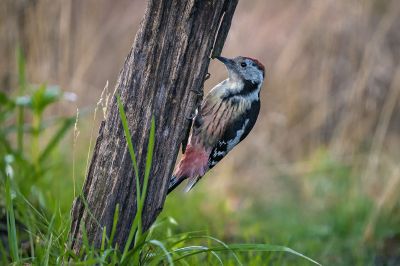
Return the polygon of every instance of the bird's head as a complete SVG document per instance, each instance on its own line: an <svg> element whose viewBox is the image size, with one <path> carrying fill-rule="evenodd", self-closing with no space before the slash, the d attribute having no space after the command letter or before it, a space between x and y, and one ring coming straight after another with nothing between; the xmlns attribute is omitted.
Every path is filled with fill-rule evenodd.
<svg viewBox="0 0 400 266"><path fill-rule="evenodd" d="M218 60L225 64L229 74L229 79L236 81L245 81L250 82L257 85L262 83L264 79L265 71L265 67L256 59L248 57L244 57L240 56L232 59L218 56L220 57L216 57Z"/></svg>

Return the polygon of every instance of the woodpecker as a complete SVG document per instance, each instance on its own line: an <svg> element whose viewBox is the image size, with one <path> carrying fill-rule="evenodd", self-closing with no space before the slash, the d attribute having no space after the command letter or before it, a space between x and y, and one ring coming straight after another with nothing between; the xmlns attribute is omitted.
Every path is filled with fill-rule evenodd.
<svg viewBox="0 0 400 266"><path fill-rule="evenodd" d="M182 158L178 164L170 180L168 193L175 189L183 180L188 179L188 183L185 190L187 192L192 189L205 173L212 168L223 158L240 142L247 136L255 124L260 110L260 90L263 83L265 72L265 68L258 60L248 57L239 56L233 59L229 59L224 57L215 57L220 61L225 64L228 74L228 78L217 85L207 94L197 111L194 121L186 150Z"/></svg>

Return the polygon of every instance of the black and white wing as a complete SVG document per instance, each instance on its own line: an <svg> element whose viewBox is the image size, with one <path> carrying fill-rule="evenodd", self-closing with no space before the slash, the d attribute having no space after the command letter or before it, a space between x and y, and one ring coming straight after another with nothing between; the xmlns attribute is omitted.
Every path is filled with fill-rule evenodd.
<svg viewBox="0 0 400 266"><path fill-rule="evenodd" d="M259 100L253 102L250 108L241 116L237 118L228 125L225 130L221 137L213 148L210 154L208 161L208 166L211 170L218 162L228 154L232 149L248 135L255 124L259 113L260 108L260 104Z"/></svg>

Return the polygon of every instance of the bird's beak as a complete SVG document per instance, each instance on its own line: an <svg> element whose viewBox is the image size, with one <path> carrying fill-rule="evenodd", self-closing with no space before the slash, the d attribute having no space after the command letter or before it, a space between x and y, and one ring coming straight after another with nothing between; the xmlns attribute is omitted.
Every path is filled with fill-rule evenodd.
<svg viewBox="0 0 400 266"><path fill-rule="evenodd" d="M228 71L229 79L233 80L237 80L240 79L240 74L237 69L235 61L232 59L227 58L219 56L215 58L217 59L223 63L224 63Z"/></svg>
<svg viewBox="0 0 400 266"><path fill-rule="evenodd" d="M219 56L217 56L216 59L217 59L223 63L224 63L227 68L229 69L233 69L235 65L235 64L234 60Z"/></svg>

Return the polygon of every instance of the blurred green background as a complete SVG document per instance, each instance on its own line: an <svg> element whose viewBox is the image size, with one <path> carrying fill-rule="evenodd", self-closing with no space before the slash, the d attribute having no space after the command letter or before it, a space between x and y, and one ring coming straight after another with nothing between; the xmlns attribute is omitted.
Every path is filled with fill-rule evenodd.
<svg viewBox="0 0 400 266"><path fill-rule="evenodd" d="M287 246L326 265L400 265L400 8L398 0L351 0L347 1L287 0L277 1L263 0L241 1L238 5L223 52L223 56L232 57L240 55L257 58L266 65L266 81L261 93L261 112L253 132L199 183L188 195L179 190L169 196L161 216L174 218L179 223L168 228L176 233L202 231L229 243L266 243ZM74 0L3 0L0 4L0 183L2 187L0 197L0 252L7 253L6 200L5 186L7 173L11 178L14 187L25 199L15 199L17 224L36 220L25 213L24 202L29 201L46 216L55 217L54 230L64 234L69 222L69 211L74 197L81 189L90 155L97 135L98 123L102 121L107 92L112 93L120 69L133 41L146 5L144 1ZM244 259L246 265L311 265L294 255L249 253ZM206 92L226 76L224 66L212 60L209 71L212 77L205 84ZM22 254L28 238L21 228L19 249Z"/></svg>

